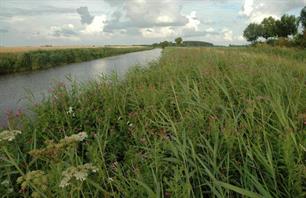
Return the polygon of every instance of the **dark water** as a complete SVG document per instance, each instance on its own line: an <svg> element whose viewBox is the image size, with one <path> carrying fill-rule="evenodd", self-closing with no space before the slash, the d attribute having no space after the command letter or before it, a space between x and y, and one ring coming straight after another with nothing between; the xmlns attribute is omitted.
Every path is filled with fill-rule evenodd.
<svg viewBox="0 0 306 198"><path fill-rule="evenodd" d="M154 49L154 50L138 52L115 56L91 61L87 62L71 64L39 71L0 76L0 126L5 125L8 112L18 113L19 110L24 111L26 107L30 105L29 98L34 101L37 102L41 101L44 96L48 95L48 90L53 86L55 82L62 82L66 84L69 84L68 76L79 82L85 82L89 80L97 78L102 73L109 74L115 71L120 75L124 75L128 70L130 68L136 65L146 66L150 62L159 58L161 53L161 49Z"/></svg>

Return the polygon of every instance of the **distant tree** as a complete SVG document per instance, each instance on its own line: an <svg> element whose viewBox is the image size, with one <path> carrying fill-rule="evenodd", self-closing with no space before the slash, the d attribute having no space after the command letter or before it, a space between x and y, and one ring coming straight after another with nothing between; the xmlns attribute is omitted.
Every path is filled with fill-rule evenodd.
<svg viewBox="0 0 306 198"><path fill-rule="evenodd" d="M248 41L253 43L257 41L257 40L262 34L262 29L261 25L259 25L255 23L252 23L247 26L247 27L244 31L243 35L247 40Z"/></svg>
<svg viewBox="0 0 306 198"><path fill-rule="evenodd" d="M288 37L290 35L294 35L296 34L298 29L297 22L297 18L293 15L283 15L280 20L277 20L276 23L276 30L278 37Z"/></svg>
<svg viewBox="0 0 306 198"><path fill-rule="evenodd" d="M175 42L177 46L180 46L182 43L183 39L180 37L179 37L175 39Z"/></svg>
<svg viewBox="0 0 306 198"><path fill-rule="evenodd" d="M269 18L265 18L261 23L262 29L262 34L261 36L266 39L270 39L269 38L277 36L276 20L272 17L267 17Z"/></svg>
<svg viewBox="0 0 306 198"><path fill-rule="evenodd" d="M301 24L304 30L305 33L306 31L306 5L301 11L301 12L300 16L299 21Z"/></svg>
<svg viewBox="0 0 306 198"><path fill-rule="evenodd" d="M169 42L168 41L164 41L160 43L160 45L163 49L168 46L169 46Z"/></svg>

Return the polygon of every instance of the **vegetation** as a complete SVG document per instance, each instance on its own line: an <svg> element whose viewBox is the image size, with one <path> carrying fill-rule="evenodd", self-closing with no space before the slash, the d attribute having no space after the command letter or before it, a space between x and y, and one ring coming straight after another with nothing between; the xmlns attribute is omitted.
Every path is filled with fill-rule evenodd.
<svg viewBox="0 0 306 198"><path fill-rule="evenodd" d="M91 82L85 86L72 85L69 92L61 83L56 87L49 99L42 104L35 107L36 116L33 120L25 116L19 116L19 120L11 119L9 131L0 132L0 181L0 194L5 197L31 196L36 197L267 197L305 197L306 105L306 50L267 48L165 48L160 61L152 64L150 68L136 68L130 71L125 79L119 80L115 75Z"/></svg>
<svg viewBox="0 0 306 198"><path fill-rule="evenodd" d="M306 7L304 7L301 12L300 17L296 17L293 15L283 15L280 20L277 20L272 17L265 18L260 24L252 23L248 25L243 34L247 41L252 42L253 44L257 42L260 37L266 39L266 43L268 44L282 46L295 46L306 47L306 24L305 20L306 16ZM298 28L300 24L303 29L303 33L298 35ZM295 36L295 38L291 41L287 38L290 36Z"/></svg>
<svg viewBox="0 0 306 198"><path fill-rule="evenodd" d="M188 47L213 47L214 45L212 43L200 41L184 41L183 44L183 46Z"/></svg>
<svg viewBox="0 0 306 198"><path fill-rule="evenodd" d="M0 53L0 74L4 74L17 72L35 70L44 68L48 68L61 65L85 61L126 53L150 49L150 47L133 47L131 48L85 48L48 50L31 51L18 53Z"/></svg>
<svg viewBox="0 0 306 198"><path fill-rule="evenodd" d="M210 47L215 46L212 43L200 41L182 41L184 40L180 37L179 37L175 39L175 43L167 41L164 41L159 43L155 43L151 46L156 47L160 47L164 49L164 48L169 47L175 46L186 47Z"/></svg>
<svg viewBox="0 0 306 198"><path fill-rule="evenodd" d="M180 37L179 37L175 39L176 46L180 46L182 43L183 39Z"/></svg>

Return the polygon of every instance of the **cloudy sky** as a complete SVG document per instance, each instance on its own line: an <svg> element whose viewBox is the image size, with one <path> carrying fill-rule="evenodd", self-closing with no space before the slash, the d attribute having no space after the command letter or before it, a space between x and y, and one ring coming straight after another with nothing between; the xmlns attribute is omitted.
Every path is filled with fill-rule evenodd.
<svg viewBox="0 0 306 198"><path fill-rule="evenodd" d="M0 45L5 46L43 45L47 44L58 45L84 45L125 44L148 44L165 40L172 40L176 37L181 36L185 40L201 40L223 45L232 44L242 44L246 42L242 36L242 32L249 22L258 22L267 16L273 16L278 18L283 14L293 14L298 15L300 11L306 4L306 0L0 0Z"/></svg>

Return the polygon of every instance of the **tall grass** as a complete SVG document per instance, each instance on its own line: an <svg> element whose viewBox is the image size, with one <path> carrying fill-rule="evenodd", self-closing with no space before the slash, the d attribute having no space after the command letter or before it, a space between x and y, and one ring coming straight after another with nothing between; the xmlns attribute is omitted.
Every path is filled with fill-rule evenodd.
<svg viewBox="0 0 306 198"><path fill-rule="evenodd" d="M15 73L13 72L27 71L53 67L66 64L86 61L105 57L127 53L132 52L140 51L150 49L152 49L148 47L137 47L133 48L78 48L66 49L44 50L30 51L26 52L6 53L0 53L0 74Z"/></svg>
<svg viewBox="0 0 306 198"><path fill-rule="evenodd" d="M0 194L9 197L28 196L32 194L43 197L305 197L306 102L306 58L294 59L295 50L275 49L275 53L245 48L238 49L166 48L159 62L152 63L151 67L146 69L136 68L130 71L125 79L121 80L115 75L109 76L82 86L75 85L69 93L64 86L58 85L49 100L34 109L37 115L34 121L26 117L10 122L10 129L18 128L23 131L12 142L6 143L0 148L1 152L0 179L6 183L0 187ZM84 181L75 180L68 186L63 188L59 187L63 177L62 172L71 167L75 167L89 162L99 170L95 173L91 173ZM44 141L49 140L49 149L58 142L63 142L63 137L86 131L89 137L68 147L59 147L64 150L53 150L52 155L30 155L30 151L45 148ZM16 178L36 170L44 171L45 176L34 177L24 189L16 182ZM47 182L34 183L35 178L42 182L44 177L48 178Z"/></svg>

